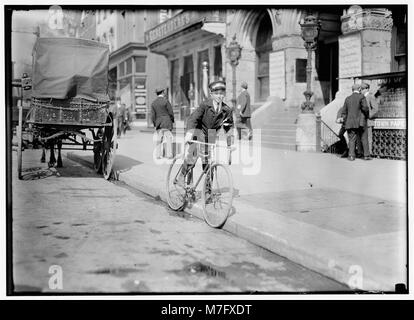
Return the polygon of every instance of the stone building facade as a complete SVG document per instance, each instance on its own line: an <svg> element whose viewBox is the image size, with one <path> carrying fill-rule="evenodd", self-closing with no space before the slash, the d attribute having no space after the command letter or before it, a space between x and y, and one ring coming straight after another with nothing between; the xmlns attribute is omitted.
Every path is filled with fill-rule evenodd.
<svg viewBox="0 0 414 320"><path fill-rule="evenodd" d="M109 70L109 95L113 100L119 97L124 104L129 108L134 119L147 119L149 122L148 107L155 96L155 88L160 85L165 77L167 66L167 62L164 57L149 52L144 43L144 34L146 30L160 22L165 16L158 10L123 10L99 9L94 12L96 29L95 40L108 44L110 49Z"/></svg>
<svg viewBox="0 0 414 320"><path fill-rule="evenodd" d="M247 81L255 111L252 120L253 126L262 129L262 141L276 147L298 150L297 127L301 112L301 103L305 100L303 93L306 89L306 72L307 54L301 34L301 23L307 15L312 14L320 21L320 32L316 49L312 53L312 72L311 83L316 112L349 94L351 85L358 77L376 73L386 73L406 70L406 28L407 10L406 6L325 6L309 7L283 7L246 9L240 8L221 10L180 10L168 20L146 31L145 42L151 52L164 56L168 61L168 70L165 74L167 84L170 88L170 98L178 108L191 103L188 94L189 82L195 91L194 100L195 107L203 96L203 76L207 71L208 82L222 77L227 83L227 101L230 102L233 95L232 76L232 67L226 51L234 37L242 47L240 60L236 70L236 96L240 90L240 81Z"/></svg>

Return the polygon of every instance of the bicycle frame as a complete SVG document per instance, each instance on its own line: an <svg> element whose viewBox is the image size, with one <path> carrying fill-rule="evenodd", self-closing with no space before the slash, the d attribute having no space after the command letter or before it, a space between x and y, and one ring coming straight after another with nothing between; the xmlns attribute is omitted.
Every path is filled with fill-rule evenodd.
<svg viewBox="0 0 414 320"><path fill-rule="evenodd" d="M186 175L186 178L189 174L191 177L191 181L193 178L193 170L198 160L198 158L202 158L210 160L210 159L215 157L215 152L217 147L222 147L224 148L224 146L217 145L216 143L207 143L194 140L189 143L199 144L197 145L202 146L207 146L212 148L211 153L207 151L207 154L201 153L199 149L197 152L197 158L196 160L189 171ZM210 168L210 167L216 163L217 162L213 160L208 162L206 167L203 170L203 171L198 178L197 181L194 186L190 187L191 189L196 190L196 189L201 181L203 175L206 175ZM230 150L231 152L234 149L228 146L225 148ZM178 171L175 177L175 179L176 179L180 171ZM184 180L187 181L186 179Z"/></svg>
<svg viewBox="0 0 414 320"><path fill-rule="evenodd" d="M197 158L191 168L186 175L186 179L189 174L191 177L191 181L193 178L193 170L198 160L198 158L210 159L210 155L209 153L205 154L204 153L202 154L198 149L197 154ZM195 185L190 188L192 189L196 189L201 181L203 175L207 174L207 173L210 168L210 167L216 162L212 161L208 163L207 164L207 165L203 170L199 177L198 177L197 181ZM211 147L214 152L217 145L212 143L207 143L196 141L195 140L190 142L191 143L197 144L201 146L202 145L206 145L210 147ZM178 171L175 177L175 180L180 172L180 171ZM184 180L187 181L187 179Z"/></svg>

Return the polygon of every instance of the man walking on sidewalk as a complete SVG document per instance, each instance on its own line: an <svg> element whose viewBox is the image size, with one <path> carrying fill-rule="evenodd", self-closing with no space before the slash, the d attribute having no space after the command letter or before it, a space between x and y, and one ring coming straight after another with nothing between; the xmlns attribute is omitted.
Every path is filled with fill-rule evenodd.
<svg viewBox="0 0 414 320"><path fill-rule="evenodd" d="M348 160L352 161L355 160L356 152L356 143L357 137L361 131L361 124L363 124L364 117L368 117L368 107L367 102L364 96L359 92L360 88L360 84L353 84L352 89L353 93L345 99L342 114L342 119L344 119L345 127L347 131L349 140L349 153ZM366 140L362 141L364 150L364 160L370 160L373 159L369 157L368 144L367 138Z"/></svg>
<svg viewBox="0 0 414 320"><path fill-rule="evenodd" d="M167 158L173 158L172 149L172 141L173 139L172 132L174 120L174 116L172 107L170 103L165 96L165 87L156 89L157 98L153 102L151 106L151 116L152 122L155 128L157 133L156 150L156 156L158 159L162 157L161 147L165 138L167 145L166 154Z"/></svg>
<svg viewBox="0 0 414 320"><path fill-rule="evenodd" d="M227 145L231 146L231 136L233 125L233 109L223 102L226 90L226 84L222 81L216 81L209 84L210 94L210 98L202 102L198 108L191 114L187 122L187 131L185 137L185 142L190 144L185 156L182 168L176 182L179 186L184 186L184 180L187 173L195 164L198 158L197 151L197 145L190 142L193 140L209 143L215 143L218 129L223 128L227 136ZM202 168L205 169L207 165L207 159L203 158ZM204 154L208 154L208 148L206 145L204 148L200 148ZM210 186L209 179L206 185ZM211 177L206 176L206 180ZM211 186L207 192L211 191Z"/></svg>
<svg viewBox="0 0 414 320"><path fill-rule="evenodd" d="M237 121L237 125L238 139L241 140L241 129L247 127L248 129L248 139L251 140L252 138L252 134L251 115L250 96L247 90L248 86L246 82L243 81L241 84L242 91L238 97L237 102L237 110L238 114Z"/></svg>

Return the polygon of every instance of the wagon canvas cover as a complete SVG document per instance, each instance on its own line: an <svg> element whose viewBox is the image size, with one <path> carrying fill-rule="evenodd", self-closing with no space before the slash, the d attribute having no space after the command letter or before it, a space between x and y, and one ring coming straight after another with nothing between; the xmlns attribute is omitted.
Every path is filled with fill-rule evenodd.
<svg viewBox="0 0 414 320"><path fill-rule="evenodd" d="M33 68L32 83L33 87L32 96L35 98L50 98L59 99L82 98L95 101L109 100L107 95L108 85L108 74L109 46L90 40L71 38L39 38L36 43L33 50Z"/></svg>

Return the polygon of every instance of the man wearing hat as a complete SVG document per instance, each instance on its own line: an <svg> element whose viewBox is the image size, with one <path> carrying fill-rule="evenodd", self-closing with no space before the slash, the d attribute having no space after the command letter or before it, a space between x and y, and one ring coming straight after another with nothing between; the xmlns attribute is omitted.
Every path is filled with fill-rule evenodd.
<svg viewBox="0 0 414 320"><path fill-rule="evenodd" d="M373 154L372 153L372 130L374 123L372 120L375 116L378 111L378 104L375 97L371 94L369 90L370 88L369 84L365 83L361 83L361 92L365 97L366 98L369 109L368 119L366 119L366 125L364 130L361 135L361 141L367 140L369 155ZM364 152L364 157L365 155L365 150Z"/></svg>
<svg viewBox="0 0 414 320"><path fill-rule="evenodd" d="M157 88L156 90L157 98L153 102L151 106L151 116L152 122L157 132L156 153L157 158L162 158L161 150L161 146L164 139L168 140L167 141L167 149L166 151L168 159L172 157L172 134L171 132L173 128L174 118L173 110L170 102L166 99L165 94L166 91L165 88Z"/></svg>
<svg viewBox="0 0 414 320"><path fill-rule="evenodd" d="M209 84L210 98L202 102L198 108L190 115L187 124L187 130L184 141L189 143L194 140L211 143L215 143L217 132L222 127L227 135L227 144L231 146L231 130L233 127L233 110L223 101L226 93L226 86L225 82L220 80ZM198 158L196 153L197 147L195 144L190 144L183 163L181 174L178 176L177 183L182 186L184 185L184 178L187 173L195 164ZM207 164L207 159L205 159L202 166L204 171ZM204 153L208 152L207 145L204 149Z"/></svg>
<svg viewBox="0 0 414 320"><path fill-rule="evenodd" d="M241 84L242 91L238 97L237 102L237 111L238 113L237 122L238 139L241 140L241 129L247 127L249 131L248 137L250 141L252 138L252 134L251 117L250 100L250 96L247 90L248 86L244 80Z"/></svg>
<svg viewBox="0 0 414 320"><path fill-rule="evenodd" d="M368 116L368 107L367 102L364 96L360 92L360 85L355 83L352 87L352 94L346 98L344 104L342 112L342 118L345 124L345 129L347 130L349 141L349 153L348 160L352 161L355 160L356 152L356 145L357 137L361 131L361 124L363 124L363 118ZM364 160L370 160L373 158L370 158L367 150L368 146L363 145L364 149ZM365 143L363 140L363 144Z"/></svg>

